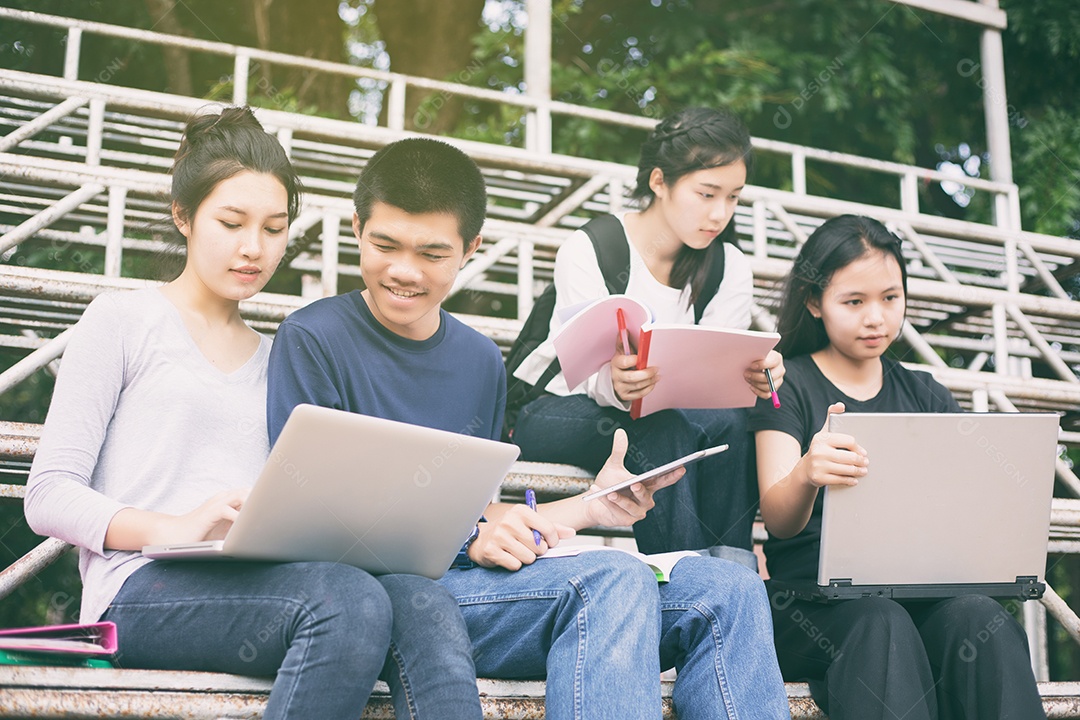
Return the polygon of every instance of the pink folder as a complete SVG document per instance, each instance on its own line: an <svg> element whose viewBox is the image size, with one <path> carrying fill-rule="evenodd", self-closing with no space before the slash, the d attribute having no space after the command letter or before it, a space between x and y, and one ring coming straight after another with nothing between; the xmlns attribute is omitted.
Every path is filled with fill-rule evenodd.
<svg viewBox="0 0 1080 720"><path fill-rule="evenodd" d="M102 656L114 654L117 649L117 629L113 622L100 622L91 624L77 624L20 628L0 630L0 651L36 652L88 656Z"/></svg>

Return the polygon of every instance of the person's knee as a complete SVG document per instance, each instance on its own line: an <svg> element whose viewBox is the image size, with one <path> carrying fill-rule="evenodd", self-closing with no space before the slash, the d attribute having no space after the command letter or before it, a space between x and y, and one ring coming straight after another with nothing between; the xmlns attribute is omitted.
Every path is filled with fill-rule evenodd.
<svg viewBox="0 0 1080 720"><path fill-rule="evenodd" d="M664 596L670 600L677 595L678 601L696 608L706 620L719 619L722 625L739 625L772 631L772 618L768 595L764 583L758 575L742 565L725 559L709 557L688 557L679 561L672 572L671 585L668 590L674 593Z"/></svg>
<svg viewBox="0 0 1080 720"><path fill-rule="evenodd" d="M845 619L850 628L847 634L848 642L869 643L887 650L921 643L918 632L911 617L903 607L891 599L881 598L863 598L846 603Z"/></svg>
<svg viewBox="0 0 1080 720"><path fill-rule="evenodd" d="M734 561L720 558L709 558L719 564L725 584L737 591L740 595L763 603L767 603L767 595L764 584L760 576L754 571L742 564Z"/></svg>
<svg viewBox="0 0 1080 720"><path fill-rule="evenodd" d="M614 602L630 611L634 608L646 607L657 608L659 599L655 573L649 566L629 554L618 552L597 551L580 553L576 558L574 572L568 576L569 584L584 602Z"/></svg>
<svg viewBox="0 0 1080 720"><path fill-rule="evenodd" d="M314 621L329 624L345 633L359 632L365 635L389 636L392 619L392 609L390 599L380 583L367 572L351 566L335 563L304 563L295 565L301 568L304 576L300 599Z"/></svg>
<svg viewBox="0 0 1080 720"><path fill-rule="evenodd" d="M1027 640L1023 629L1004 607L995 600L985 596L970 595L953 598L945 601L935 614L931 627L924 627L924 632L944 635L960 655L962 660L967 660L969 655L974 656L979 650L1002 649L1020 649L1027 652Z"/></svg>
<svg viewBox="0 0 1080 720"><path fill-rule="evenodd" d="M684 410L672 411L678 413L685 426L694 430L711 439L721 439L725 442L743 444L748 442L750 437L749 424L750 413L744 409L727 409L725 410Z"/></svg>
<svg viewBox="0 0 1080 720"><path fill-rule="evenodd" d="M554 643L561 644L567 637L580 648L586 637L593 648L605 648L600 655L588 653L599 665L639 671L643 663L658 661L658 649L661 624L660 597L655 573L647 564L626 553L598 551L581 553L574 559L578 561L564 570L567 586L554 622L558 638ZM557 567L561 560L543 561Z"/></svg>
<svg viewBox="0 0 1080 720"><path fill-rule="evenodd" d="M966 628L973 631L990 626L999 628L1014 620L1002 605L990 597L979 595L967 595L944 600L935 614L935 624L947 628Z"/></svg>
<svg viewBox="0 0 1080 720"><path fill-rule="evenodd" d="M740 563L717 557L688 557L678 561L673 570L671 577L693 594L702 597L716 596L722 602L747 602L764 606L769 603L764 583L758 574Z"/></svg>
<svg viewBox="0 0 1080 720"><path fill-rule="evenodd" d="M414 575L384 575L377 579L389 596L393 610L395 629L420 631L429 636L438 636L444 640L467 637L464 622L455 598L449 590L436 582L427 578Z"/></svg>

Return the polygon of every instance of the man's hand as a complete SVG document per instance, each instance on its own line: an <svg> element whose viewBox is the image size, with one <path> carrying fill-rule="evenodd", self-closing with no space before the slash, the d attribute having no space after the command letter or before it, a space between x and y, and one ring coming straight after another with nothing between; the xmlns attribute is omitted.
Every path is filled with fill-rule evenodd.
<svg viewBox="0 0 1080 720"><path fill-rule="evenodd" d="M655 491L677 482L685 473L685 468L679 468L644 483L636 483L624 489L585 503L588 522L588 526L597 525L612 527L631 525L644 517L655 504L652 497ZM612 451L590 491L600 490L626 480L633 476L623 465L628 447L628 440L624 430L618 429L613 436Z"/></svg>
<svg viewBox="0 0 1080 720"><path fill-rule="evenodd" d="M519 504L509 509L496 520L479 524L480 533L469 548L468 555L473 562L484 567L502 567L512 571L518 570L524 565L531 564L550 547L555 547L561 539L571 537L576 534L573 528L558 524L544 517L541 513ZM534 529L541 533L541 543L537 546L533 533Z"/></svg>

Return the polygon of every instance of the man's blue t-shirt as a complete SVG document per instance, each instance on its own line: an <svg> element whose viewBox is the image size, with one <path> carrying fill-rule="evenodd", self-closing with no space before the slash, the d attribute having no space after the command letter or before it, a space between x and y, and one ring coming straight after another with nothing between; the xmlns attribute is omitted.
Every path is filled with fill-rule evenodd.
<svg viewBox="0 0 1080 720"><path fill-rule="evenodd" d="M280 325L270 354L268 376L267 423L271 445L277 438L294 406L306 403L468 435L499 440L501 433L505 400L505 371L500 351L492 341L441 310L439 330L423 342L404 338L388 330L375 318L358 290L346 294L319 300L293 313Z"/></svg>

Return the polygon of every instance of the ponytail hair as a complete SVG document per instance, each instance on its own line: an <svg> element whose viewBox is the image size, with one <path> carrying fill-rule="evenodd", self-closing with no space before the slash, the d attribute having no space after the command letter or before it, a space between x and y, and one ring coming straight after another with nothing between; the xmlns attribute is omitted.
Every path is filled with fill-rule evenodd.
<svg viewBox="0 0 1080 720"><path fill-rule="evenodd" d="M753 163L752 145L748 129L738 116L725 109L695 107L685 109L664 119L655 127L642 147L638 167L634 195L647 209L656 198L649 184L653 169L660 169L665 184L671 187L685 175L699 170L725 166L740 162L744 163L749 176ZM735 241L735 227L733 218L708 247L698 250L683 245L677 254L670 278L672 287L691 287L690 305L695 303L702 290L715 253L724 252L723 243Z"/></svg>
<svg viewBox="0 0 1080 720"><path fill-rule="evenodd" d="M905 296L907 291L907 273L900 239L877 220L865 216L843 215L828 220L816 229L802 246L793 264L784 289L778 316L777 331L782 337L775 348L787 358L813 353L826 347L830 342L821 319L812 316L806 304L812 299L820 301L834 274L851 263L877 251L894 258L899 264Z"/></svg>

